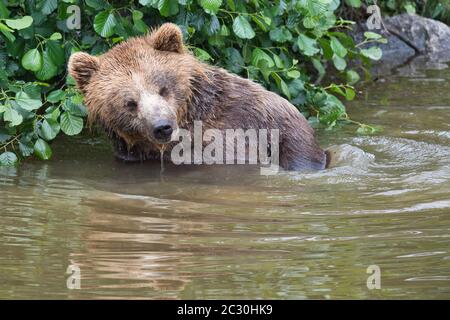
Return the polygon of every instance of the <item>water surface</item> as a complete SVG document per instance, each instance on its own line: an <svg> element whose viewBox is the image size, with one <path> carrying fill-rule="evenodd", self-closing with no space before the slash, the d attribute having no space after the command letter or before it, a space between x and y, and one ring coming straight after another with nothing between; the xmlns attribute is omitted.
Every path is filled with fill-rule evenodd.
<svg viewBox="0 0 450 320"><path fill-rule="evenodd" d="M192 168L168 166L161 176L159 164L124 165L115 161L106 142L97 137L62 138L54 144L54 158L49 162L27 161L17 168L1 168L0 173L0 298L143 298L147 299L250 298L326 299L359 298L450 298L450 70L410 70L369 85L355 102L349 106L349 113L354 120L384 126L384 132L373 136L354 135L355 126L348 126L338 130L318 132L321 144L334 150L337 162L334 168L311 174L285 173L274 176L261 176L258 169L245 167ZM381 290L368 290L366 268L374 264L381 268ZM66 269L70 265L80 268L81 290L68 290Z"/></svg>

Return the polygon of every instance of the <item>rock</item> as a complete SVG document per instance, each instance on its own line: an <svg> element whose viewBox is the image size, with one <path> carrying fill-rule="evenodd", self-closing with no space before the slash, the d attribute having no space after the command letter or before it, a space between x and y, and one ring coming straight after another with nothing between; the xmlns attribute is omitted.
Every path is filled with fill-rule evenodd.
<svg viewBox="0 0 450 320"><path fill-rule="evenodd" d="M403 14L385 19L385 25L390 32L395 34L398 38L412 47L420 54L427 55L431 57L444 58L450 60L450 27L443 23L432 19L426 18L416 15Z"/></svg>
<svg viewBox="0 0 450 320"><path fill-rule="evenodd" d="M422 64L426 61L430 61L434 63L446 62L450 61L450 27L443 23L432 19L426 18L417 15L404 14L386 18L383 19L385 28L373 31L381 34L388 39L388 43L378 45L383 51L383 56L381 60L375 63L375 74L387 74L397 67L416 62ZM354 30L352 36L357 43L362 42L364 32L368 31L365 24L360 24Z"/></svg>

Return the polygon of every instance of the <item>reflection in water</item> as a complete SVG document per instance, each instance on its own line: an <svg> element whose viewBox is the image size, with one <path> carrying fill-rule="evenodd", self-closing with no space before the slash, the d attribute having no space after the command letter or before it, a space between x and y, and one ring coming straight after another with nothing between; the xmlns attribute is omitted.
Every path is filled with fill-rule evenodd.
<svg viewBox="0 0 450 320"><path fill-rule="evenodd" d="M304 174L284 172L276 176L260 176L258 167L236 166L206 167L179 167L167 165L161 174L159 163L126 165L113 161L109 147L101 139L85 137L66 139L55 144L54 158L51 162L29 161L16 168L0 168L2 221L0 227L0 298L247 298L450 298L449 214L450 210L450 109L449 70L415 70L414 75L394 77L369 86L365 97L353 103L349 112L355 120L385 127L384 132L374 136L355 136L353 127L346 127L334 132L320 131L320 140L334 155L331 168L326 171ZM382 290L367 290L368 265L379 265L382 275ZM69 290L66 286L68 265L80 266L81 290Z"/></svg>

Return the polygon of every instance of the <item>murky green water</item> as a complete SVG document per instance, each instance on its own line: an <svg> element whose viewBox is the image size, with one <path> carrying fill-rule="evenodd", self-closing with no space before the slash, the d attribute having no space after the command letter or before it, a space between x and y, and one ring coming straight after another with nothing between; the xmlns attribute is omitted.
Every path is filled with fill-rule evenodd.
<svg viewBox="0 0 450 320"><path fill-rule="evenodd" d="M352 104L349 112L355 120L384 126L384 132L375 136L354 136L354 126L331 132L320 132L320 140L324 146L337 145L338 162L335 168L312 174L287 173L269 177L260 176L258 170L245 167L207 168L190 168L168 167L161 177L158 164L124 165L114 161L108 147L98 138L72 138L55 144L54 159L49 162L27 161L18 169L0 169L0 298L316 298L450 298L450 69L429 71L416 71L412 75L387 78L366 88L364 97ZM369 290L366 285L368 265L378 265L381 269L381 289ZM80 268L81 290L68 290L66 269L70 265Z"/></svg>

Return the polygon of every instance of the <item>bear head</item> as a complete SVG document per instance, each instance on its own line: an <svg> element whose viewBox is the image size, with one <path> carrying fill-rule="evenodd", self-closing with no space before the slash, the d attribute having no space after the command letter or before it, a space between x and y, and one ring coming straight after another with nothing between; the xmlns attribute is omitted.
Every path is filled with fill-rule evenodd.
<svg viewBox="0 0 450 320"><path fill-rule="evenodd" d="M100 123L111 136L119 136L131 149L134 145L146 143L154 146L163 145L170 142L171 138L186 119L187 105L192 93L190 83L194 70L201 69L196 59L184 49L181 29L174 24L167 23L145 36L132 38L114 47L102 55L94 56L81 52L74 53L70 58L68 66L69 74L75 79L77 86L84 95L85 103L88 109L90 122Z"/></svg>

